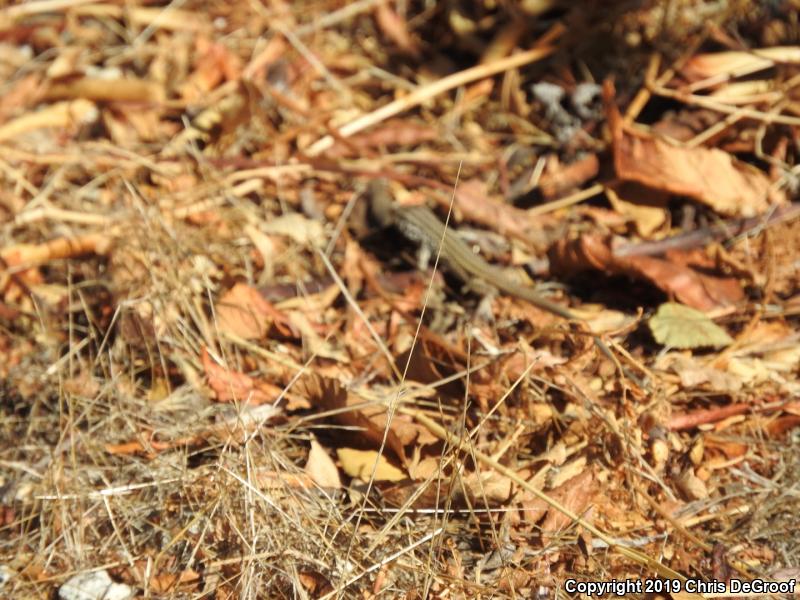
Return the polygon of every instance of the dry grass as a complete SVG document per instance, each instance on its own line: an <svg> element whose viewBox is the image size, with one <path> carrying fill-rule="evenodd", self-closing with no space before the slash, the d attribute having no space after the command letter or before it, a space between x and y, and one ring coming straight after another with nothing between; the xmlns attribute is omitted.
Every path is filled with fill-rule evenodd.
<svg viewBox="0 0 800 600"><path fill-rule="evenodd" d="M484 320L478 300L397 270L408 263L390 236L360 237L364 183L378 175L431 194L442 206L459 185L472 197L509 197L543 173L529 149L564 160L593 153L609 159L600 115L566 143L527 92L532 81L617 78L618 104L644 93L643 73L655 54L676 68L715 34L703 25L716 19L720 29L775 36L777 16L739 1L713 16L690 18L702 3L682 2L683 18L656 2L609 10L599 2L521 19L520 6L462 3L353 2L124 4L64 0L0 8L4 83L0 107L0 556L3 598L50 598L75 573L104 569L143 598L565 597L564 579L765 576L800 565L800 546L792 532L800 509L795 366L721 392L661 365L662 353L636 319L616 325L624 365L649 378L645 388L628 381L593 347L586 332L509 299L495 299L495 321ZM759 312L752 303L728 314L725 326L742 336L763 321L797 331L796 282L791 281L799 228L783 222L781 230L729 248L722 270L739 275L783 313ZM621 221L601 201L567 210L591 196L572 188L525 213L537 220L536 232L506 229L465 202L468 220L506 235L474 238L501 257L531 255L591 228L619 234ZM632 313L656 294L630 284L600 284L596 273L573 287L583 299ZM369 466L356 477L338 449L379 449L406 478L394 482ZM682 429L670 427L671 417L730 404L753 409ZM229 291L242 283L262 297L231 317ZM727 364L733 352L699 354L703 366ZM767 147L793 131L789 122L768 130ZM790 335L773 343L788 354L798 346ZM797 41L788 25L774 45ZM309 457L318 442L329 461ZM769 163L792 166L789 152Z"/></svg>

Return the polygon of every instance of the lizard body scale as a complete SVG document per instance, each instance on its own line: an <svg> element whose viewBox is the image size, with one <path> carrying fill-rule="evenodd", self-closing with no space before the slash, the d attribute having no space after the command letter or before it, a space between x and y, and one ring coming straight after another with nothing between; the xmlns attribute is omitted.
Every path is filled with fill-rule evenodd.
<svg viewBox="0 0 800 600"><path fill-rule="evenodd" d="M468 284L475 278L507 294L520 298L546 311L568 320L585 321L569 309L544 298L532 288L513 281L499 268L492 265L473 252L467 244L453 233L446 230L445 226L433 212L424 205L414 206L400 206L393 201L385 181L377 179L369 184L370 209L373 217L381 227L394 227L408 239L419 244L425 244L431 252L436 252L441 245L441 257L453 274ZM593 335L594 341L597 347L619 367L619 363L603 340L599 336Z"/></svg>

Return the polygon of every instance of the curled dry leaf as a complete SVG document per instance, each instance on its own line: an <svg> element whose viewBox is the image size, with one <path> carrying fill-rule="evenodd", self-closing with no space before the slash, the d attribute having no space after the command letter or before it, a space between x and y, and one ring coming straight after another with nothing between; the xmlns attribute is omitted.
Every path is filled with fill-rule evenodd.
<svg viewBox="0 0 800 600"><path fill-rule="evenodd" d="M590 504L597 489L597 483L591 469L587 469L547 493L549 496L559 502L566 508L578 515L582 515ZM546 515L541 527L542 532L547 538L557 535L559 531L571 523L571 519L562 513L528 492L523 491L521 502L525 520L531 526L537 522L542 516Z"/></svg>
<svg viewBox="0 0 800 600"><path fill-rule="evenodd" d="M738 391L743 387L743 381L736 375L714 367L706 365L705 362L684 354L675 352L671 352L662 356L656 361L655 368L663 370L669 369L680 377L681 385L686 389L701 387L719 392L725 392L730 393Z"/></svg>
<svg viewBox="0 0 800 600"><path fill-rule="evenodd" d="M574 240L560 240L548 251L551 271L573 274L589 270L598 270L617 275L623 275L646 280L687 306L706 311L735 304L743 299L744 293L738 280L728 277L717 277L705 274L685 264L679 264L678 259L684 254L679 252L669 253L671 259L648 256L615 256L608 240L601 236L589 234Z"/></svg>
<svg viewBox="0 0 800 600"><path fill-rule="evenodd" d="M335 380L314 374L304 377L298 381L295 391L306 396L312 405L332 413L332 418L342 426L355 429L348 434L359 436L377 446L381 445L385 437L387 445L403 463L406 459L403 439L398 434L396 429L400 422L398 415L385 435L386 422L386 407L380 404L369 405L359 398L351 394ZM407 432L403 437L408 440Z"/></svg>
<svg viewBox="0 0 800 600"><path fill-rule="evenodd" d="M533 223L526 211L510 205L490 196L485 183L479 180L467 180L460 183L455 192L455 200L457 209L469 220L487 226L501 235L509 235L522 239L526 239L528 229L532 227Z"/></svg>
<svg viewBox="0 0 800 600"><path fill-rule="evenodd" d="M754 49L746 51L732 51L698 54L689 59L681 70L681 74L691 82L703 80L713 77L719 79L740 77L773 67L777 63L800 63L800 48L796 46L778 47Z"/></svg>
<svg viewBox="0 0 800 600"><path fill-rule="evenodd" d="M617 176L624 181L633 181L654 189L691 198L709 206L720 214L728 216L753 216L765 212L771 204L786 204L786 195L772 186L768 177L762 172L719 149L699 147L678 147L640 132L626 129L619 113L613 103L609 101L608 119L612 134L614 163ZM613 95L613 88L607 86L606 95Z"/></svg>
<svg viewBox="0 0 800 600"><path fill-rule="evenodd" d="M281 394L281 388L270 383L257 380L243 373L231 370L219 365L213 361L206 348L202 348L201 359L209 385L215 394L216 400L222 402L236 402L250 404L260 404L275 401Z"/></svg>
<svg viewBox="0 0 800 600"><path fill-rule="evenodd" d="M264 298L259 291L243 283L238 283L221 297L216 307L219 328L221 332L230 333L245 339L259 339L265 336L271 324L274 324L283 335L297 334L291 323L290 319Z"/></svg>
<svg viewBox="0 0 800 600"><path fill-rule="evenodd" d="M709 493L707 486L695 473L693 469L687 468L679 477L676 482L683 495L689 500L700 500L708 497Z"/></svg>

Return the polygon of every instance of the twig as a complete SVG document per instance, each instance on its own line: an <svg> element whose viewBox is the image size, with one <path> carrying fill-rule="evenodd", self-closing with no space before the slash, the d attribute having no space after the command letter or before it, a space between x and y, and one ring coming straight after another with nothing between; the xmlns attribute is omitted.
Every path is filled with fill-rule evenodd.
<svg viewBox="0 0 800 600"><path fill-rule="evenodd" d="M778 208L766 217L762 216L743 219L730 220L719 224L652 242L634 243L627 243L613 249L614 257L662 255L670 250L685 249L702 246L713 240L729 239L738 236L744 235L760 228L786 222L800 217L800 203L795 203L788 206Z"/></svg>
<svg viewBox="0 0 800 600"><path fill-rule="evenodd" d="M380 122L418 105L438 95L455 88L472 82L481 79L543 59L553 53L555 48L550 46L530 50L498 60L492 63L476 66L459 72L417 89L409 95L391 102L372 112L358 118L340 128L339 135L344 138L351 136ZM334 141L333 136L327 135L310 146L306 152L307 156L316 156L332 146ZM555 37L563 33L557 30Z"/></svg>

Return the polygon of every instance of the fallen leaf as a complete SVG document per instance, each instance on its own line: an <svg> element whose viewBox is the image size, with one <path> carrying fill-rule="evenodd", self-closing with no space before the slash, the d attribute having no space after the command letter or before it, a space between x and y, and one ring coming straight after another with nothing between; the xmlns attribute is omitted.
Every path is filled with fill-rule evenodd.
<svg viewBox="0 0 800 600"><path fill-rule="evenodd" d="M301 245L306 246L316 246L322 243L324 239L324 233L322 224L318 221L310 219L299 213L288 213L275 218L263 224L261 228L264 232L269 233L286 236Z"/></svg>
<svg viewBox="0 0 800 600"><path fill-rule="evenodd" d="M207 36L198 36L195 45L195 68L180 87L180 92L183 99L190 103L199 101L210 91L215 88L223 81L234 81L240 79L242 66L240 58L220 42L212 42Z"/></svg>
<svg viewBox="0 0 800 600"><path fill-rule="evenodd" d="M336 465L322 446L314 439L312 439L311 446L305 468L306 473L320 488L333 490L340 489L342 485Z"/></svg>
<svg viewBox="0 0 800 600"><path fill-rule="evenodd" d="M567 273L572 275L586 270L599 270L614 274L622 274L639 279L645 279L685 305L701 310L706 310L733 305L742 300L745 295L737 279L730 277L718 277L706 274L684 260L685 252L669 252L667 258L642 255L632 255L618 256L614 254L609 240L595 234L588 234L574 240L560 239L548 251L551 273Z"/></svg>
<svg viewBox="0 0 800 600"><path fill-rule="evenodd" d="M230 333L245 339L259 339L265 336L273 321L285 336L291 329L286 325L291 323L289 318L271 304L255 289L243 283L237 283L219 299L216 309L219 330L224 333Z"/></svg>
<svg viewBox="0 0 800 600"><path fill-rule="evenodd" d="M376 8L375 15L377 23L383 33L390 39L404 52L415 58L419 58L420 54L419 44L414 40L409 31L407 21L396 12L392 8L388 2L380 2Z"/></svg>
<svg viewBox="0 0 800 600"><path fill-rule="evenodd" d="M617 175L622 181L633 181L654 189L691 198L709 206L719 213L728 216L752 216L764 213L773 204L786 204L786 194L776 189L764 173L752 166L736 159L726 152L715 148L674 146L636 130L630 130L625 127L618 111L612 102L607 102L609 125L612 131L614 164ZM605 92L613 97L613 87Z"/></svg>
<svg viewBox="0 0 800 600"><path fill-rule="evenodd" d="M583 513L590 504L597 489L596 480L590 468L584 471L553 489L547 492L548 496L559 502L574 513L586 517ZM532 526L545 514L545 518L540 528L546 538L552 538L562 529L572 523L571 519L536 496L524 490L520 501L524 514L525 522Z"/></svg>
<svg viewBox="0 0 800 600"><path fill-rule="evenodd" d="M686 61L680 73L691 82L707 79L712 77L719 78L723 76L733 78L747 75L773 67L777 63L796 64L800 63L800 47L795 46L775 47L751 49L745 51L729 51L697 54Z"/></svg>
<svg viewBox="0 0 800 600"><path fill-rule="evenodd" d="M485 182L474 179L461 182L455 190L455 206L466 219L489 227L501 235L510 235L522 239L527 239L527 230L533 226L532 221L527 212L490 196Z"/></svg>
<svg viewBox="0 0 800 600"><path fill-rule="evenodd" d="M651 190L640 185L628 182L615 186L607 186L606 193L610 203L617 212L629 218L635 223L637 232L644 238L649 238L667 223L667 212L668 195L657 190Z"/></svg>
<svg viewBox="0 0 800 600"><path fill-rule="evenodd" d="M671 352L659 357L654 366L656 370L671 370L680 377L681 385L686 389L692 389L704 386L714 391L731 393L741 390L743 383L738 376L702 363L694 357L675 352Z"/></svg>
<svg viewBox="0 0 800 600"><path fill-rule="evenodd" d="M406 474L400 469L391 464L385 457L374 450L360 450L349 448L338 448L337 454L343 469L349 476L359 479L364 482L369 482L373 477L374 471L374 481L386 481L395 482L406 479Z"/></svg>
<svg viewBox="0 0 800 600"><path fill-rule="evenodd" d="M687 468L681 473L676 482L678 487L689 501L700 500L708 497L709 493L707 486L702 480L698 478L693 469Z"/></svg>
<svg viewBox="0 0 800 600"><path fill-rule="evenodd" d="M334 360L340 363L349 363L349 356L343 348L335 346L330 340L324 338L317 333L314 326L309 320L306 315L298 311L291 311L288 315L289 322L293 327L302 337L304 346L308 352L322 358L326 358Z"/></svg>
<svg viewBox="0 0 800 600"><path fill-rule="evenodd" d="M702 347L724 347L730 345L733 341L726 331L717 325L707 316L703 313L687 306L676 303L664 303L658 309L655 315L649 319L648 323L655 340L659 343L666 346L679 349L690 349Z"/></svg>
<svg viewBox="0 0 800 600"><path fill-rule="evenodd" d="M204 367L209 387L214 391L217 401L224 402L239 402L249 404L259 404L273 402L281 395L282 388L267 382L257 380L243 373L231 370L219 365L213 361L206 348L202 348L201 361Z"/></svg>
<svg viewBox="0 0 800 600"><path fill-rule="evenodd" d="M598 175L599 171L599 160L596 154L592 153L567 165L561 164L556 154L551 155L548 159L544 171L539 179L538 185L544 199L551 200L575 190Z"/></svg>

